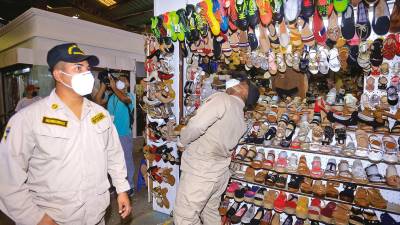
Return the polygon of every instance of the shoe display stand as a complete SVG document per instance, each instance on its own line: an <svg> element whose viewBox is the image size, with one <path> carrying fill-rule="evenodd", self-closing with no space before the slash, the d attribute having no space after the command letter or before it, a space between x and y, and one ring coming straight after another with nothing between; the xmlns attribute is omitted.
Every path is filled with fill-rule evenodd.
<svg viewBox="0 0 400 225"><path fill-rule="evenodd" d="M170 215L173 209L178 183L179 185L179 157L176 142L176 136L174 136L172 129L179 119L179 100L178 96L179 86L179 76L173 76L169 79L160 79L160 76L155 77L153 73L159 71L165 73L165 69L160 64L157 57L151 57L146 60L153 59L153 65L149 65L147 69L147 76L146 80L147 84L147 95L144 102L144 109L147 113L146 124L146 144L145 156L147 160L149 180L148 193L152 201L154 210L160 212ZM179 56L176 53L168 54L161 53L160 58L169 65L163 66L169 68L171 74L179 74L178 59ZM173 92L174 99L165 103L162 102L163 99L158 99L155 94L160 89L156 89L161 85L161 87L169 86L165 89L169 93ZM151 46L155 42L149 36L146 42L147 56L151 55ZM178 163L172 163L169 161L171 158ZM162 86L162 83L171 85L166 85ZM174 90L169 90L171 88Z"/></svg>
<svg viewBox="0 0 400 225"><path fill-rule="evenodd" d="M172 109L173 113L170 118L183 125L208 96L218 89L228 77L218 75L218 63L227 63L230 70L246 70L248 75L259 83L258 78L268 79L279 74L290 74L286 69L302 74L323 76L331 80L335 73L345 72L348 76L353 76L350 68L354 69L351 64L359 64L358 73L365 72L364 81L364 94L362 98L354 100L356 90L347 90L348 98L342 96L341 101L337 102L336 94L345 94L338 90L326 90L332 101L328 101L330 109L344 108L361 109L360 113L365 111L366 106L377 113L377 108L389 112L381 115L389 117L387 127L393 127L395 117L399 104L388 109L384 97L388 91L382 87L386 80L387 87L392 85L392 66L399 76L400 70L394 63L400 61L399 55L392 60L386 60L389 70L369 67L370 58L365 56L358 62L351 49L366 42L358 40L356 35L348 36L353 26L353 33L371 31L371 22L368 26L363 23L371 19L368 13L365 18L356 21L354 14L359 14L358 7L350 7L348 1L334 6L339 16L325 28L328 15L333 6L319 5L315 9L312 2L304 0L301 7L294 2L276 0L272 5L270 1L242 0L220 0L190 1L176 1L164 6L162 1L155 1L155 15L152 19L151 31L160 41L164 52L172 40L175 48L173 52L173 87L182 99L175 98ZM377 150L371 151L368 138L373 135L382 142L383 136L387 134L395 138L397 152L399 136L391 133L373 132L366 132L367 143L366 154L362 157L346 150L350 146L358 147L356 132L359 126L343 127L339 136L344 134L344 144L337 144L334 136L329 144L332 150L326 151L327 146L321 147L321 140L308 144L313 146L313 150L279 146L268 144L256 144L245 137L234 151L231 166L233 173L230 184L237 182L250 189L254 186L307 198L310 203L315 196L312 191L306 193L289 189L288 184L292 177L301 175L318 183L318 191L323 190L328 182L336 183L338 193L342 193L357 195L358 188L372 196L366 196L367 206L361 207L357 202L322 196L317 197L322 201L321 208L331 206L330 202L356 209L360 208L365 214L364 219L371 221L387 213L400 222L400 186L382 182L388 169L400 172L400 161L389 163L382 160L375 162ZM271 149L275 152L275 164L281 152L286 152L287 156L294 154L305 159L308 170L313 170L313 160L317 156L322 169L318 172L323 174L328 162L336 161L336 172L340 169L340 162L347 162L347 179L342 176L314 176L283 168L249 169L258 152L263 152L265 159ZM383 178L381 183L356 180L352 176L352 164L358 164L358 175L366 168L373 168L374 175ZM278 187L275 182L269 183L253 181L259 172L266 172L265 176L277 172L278 176L287 177L285 182L280 178ZM249 131L255 122L264 124L268 129L279 124L267 123L263 118L268 117L269 112L265 109L258 113L262 118L248 117ZM237 199L225 199L231 201L227 206L223 200L220 210L228 210L239 201L249 206L253 196L249 195ZM283 104L277 100L279 96L275 93L269 96L275 103L259 101L261 106L284 105L289 112L289 101ZM250 160L245 161L237 157L243 147L256 150ZM177 158L176 145L173 139L166 142L154 142L148 138L148 145L161 146L166 143L173 148L173 156ZM176 183L172 188L164 182L160 184L153 183L164 188L168 187L168 198L171 204L176 196ZM161 160L154 165L174 168L172 173L178 181L179 167ZM301 10L309 18L301 27L299 16ZM318 122L322 129L326 126L327 116L321 112L323 119ZM299 123L295 130L287 141L292 142L299 132ZM164 208L154 203L154 208L159 211L170 212ZM279 209L281 223L288 218ZM158 127L167 121L162 119L156 119ZM335 116L335 122L343 122L342 116ZM307 103L312 112L318 113L311 103ZM381 154L386 153L386 147L381 143ZM387 207L377 207L383 201L387 201ZM311 129L307 135L309 140L313 140ZM376 35L372 34L368 40L378 39ZM290 130L284 128L284 139ZM341 25L345 28L342 37L340 33ZM229 220L223 217L224 224L230 224ZM148 123L155 122L154 118L149 118ZM350 191L344 187L351 186L354 190ZM394 7L393 2L389 0L390 8ZM279 120L282 113L275 113ZM381 9L388 6L380 3ZM182 76L177 76L182 67ZM368 46L366 50L372 52L372 48ZM344 118L350 116L343 111ZM382 34L383 38L387 41L387 35ZM272 88L263 83L264 88ZM373 119L379 117L371 113ZM148 75L154 78L161 75ZM180 109L183 117L179 118ZM248 176L249 171L255 174ZM308 204L302 210L307 210ZM343 149L348 153L342 154ZM328 38L332 43L327 43ZM306 122L311 123L311 118ZM336 128L332 121L332 127ZM344 196L350 198L355 196Z"/></svg>

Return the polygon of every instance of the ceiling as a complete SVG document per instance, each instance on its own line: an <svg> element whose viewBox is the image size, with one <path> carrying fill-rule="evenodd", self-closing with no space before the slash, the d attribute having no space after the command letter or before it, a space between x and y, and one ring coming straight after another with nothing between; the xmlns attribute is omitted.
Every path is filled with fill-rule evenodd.
<svg viewBox="0 0 400 225"><path fill-rule="evenodd" d="M117 3L108 7L97 0L0 0L0 24L5 24L12 20L30 8L34 7L68 16L76 16L81 19L105 25L138 33L148 32L150 29L150 19L153 15L153 0L113 0Z"/></svg>

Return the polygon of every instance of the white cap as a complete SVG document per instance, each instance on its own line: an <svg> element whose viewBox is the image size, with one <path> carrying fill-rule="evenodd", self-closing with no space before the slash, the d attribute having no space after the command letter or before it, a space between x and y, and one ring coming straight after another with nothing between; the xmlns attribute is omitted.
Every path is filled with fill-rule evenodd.
<svg viewBox="0 0 400 225"><path fill-rule="evenodd" d="M226 80L225 86L226 84L226 89L233 87L239 84L240 82L239 80L235 79L231 79L227 81Z"/></svg>

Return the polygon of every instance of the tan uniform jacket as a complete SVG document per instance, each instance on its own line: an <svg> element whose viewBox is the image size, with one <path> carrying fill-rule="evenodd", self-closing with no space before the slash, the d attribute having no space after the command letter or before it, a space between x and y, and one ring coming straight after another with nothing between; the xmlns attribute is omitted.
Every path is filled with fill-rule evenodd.
<svg viewBox="0 0 400 225"><path fill-rule="evenodd" d="M4 134L0 154L0 209L8 215L18 224L38 224L45 212L61 224L96 224L101 220L109 203L108 183L107 172L111 176L113 184L119 193L129 189L129 185L126 179L126 168L122 149L117 132L111 120L108 112L100 106L84 98L81 120L77 118L68 107L66 107L53 90L50 96L39 101L23 109L11 118Z"/></svg>
<svg viewBox="0 0 400 225"><path fill-rule="evenodd" d="M197 111L195 116L191 118L186 127L181 131L180 142L186 148L182 156L181 169L182 171L213 180L217 180L221 176L225 174L228 170L231 159L231 150L235 147L240 139L244 134L247 128L244 118L244 103L240 98L224 93L215 93L208 98L204 104Z"/></svg>

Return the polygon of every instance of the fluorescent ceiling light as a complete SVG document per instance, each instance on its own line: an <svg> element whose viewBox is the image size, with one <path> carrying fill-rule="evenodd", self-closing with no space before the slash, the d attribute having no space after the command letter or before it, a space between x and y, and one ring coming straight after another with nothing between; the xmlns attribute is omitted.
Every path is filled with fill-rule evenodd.
<svg viewBox="0 0 400 225"><path fill-rule="evenodd" d="M117 3L113 0L97 0L108 7L113 5Z"/></svg>

